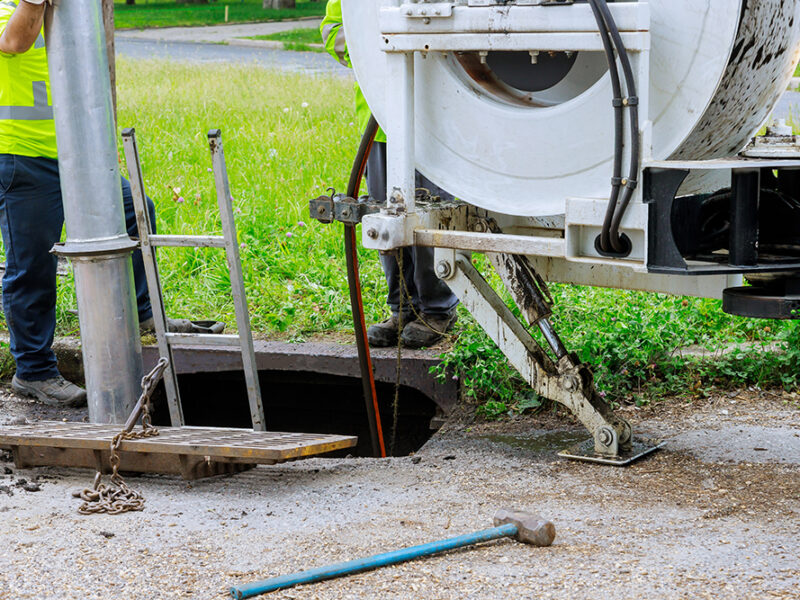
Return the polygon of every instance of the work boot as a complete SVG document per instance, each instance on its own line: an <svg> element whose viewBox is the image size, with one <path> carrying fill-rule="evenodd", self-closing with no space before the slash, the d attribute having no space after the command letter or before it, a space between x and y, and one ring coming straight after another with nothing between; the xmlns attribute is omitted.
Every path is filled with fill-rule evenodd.
<svg viewBox="0 0 800 600"><path fill-rule="evenodd" d="M223 332L225 327L225 323L214 321L192 321L188 319L175 319L167 318L167 331L171 333L200 333L219 334ZM141 322L139 326L141 335L151 334L155 334L155 325L154 318L151 317Z"/></svg>
<svg viewBox="0 0 800 600"><path fill-rule="evenodd" d="M447 332L451 330L458 316L454 313L439 316L422 314L420 320L416 320L410 323L402 330L401 341L404 347L414 349L432 346L441 340Z"/></svg>
<svg viewBox="0 0 800 600"><path fill-rule="evenodd" d="M45 404L58 407L79 407L87 404L87 396L85 390L66 380L61 375L49 379L37 381L24 381L14 375L11 385L14 392L23 396L32 397Z"/></svg>
<svg viewBox="0 0 800 600"><path fill-rule="evenodd" d="M396 346L398 342L398 314L393 314L390 318L380 323L371 325L367 331L367 335L369 346L374 347L387 347ZM404 329L416 317L410 316L403 316L403 321Z"/></svg>

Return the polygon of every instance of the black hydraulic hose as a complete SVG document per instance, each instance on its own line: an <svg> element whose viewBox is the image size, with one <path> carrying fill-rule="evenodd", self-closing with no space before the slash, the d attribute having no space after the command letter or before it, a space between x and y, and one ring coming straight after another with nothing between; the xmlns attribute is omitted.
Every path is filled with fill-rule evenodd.
<svg viewBox="0 0 800 600"><path fill-rule="evenodd" d="M355 225L344 224L344 239L350 298L366 410L368 418L373 453L374 457L385 457L386 453L370 352L366 332L366 325L359 274ZM347 197L356 198L363 178L368 157L378 129L377 121L372 116L364 133L351 171L347 189Z"/></svg>
<svg viewBox="0 0 800 600"><path fill-rule="evenodd" d="M597 23L608 64L612 87L613 95L614 123L614 161L612 179L612 187L601 233L600 242L600 248L605 252L612 252L612 246L610 240L611 226L616 209L621 185L621 178L624 128L621 84L612 43L601 12L597 4L599 0L588 0Z"/></svg>
<svg viewBox="0 0 800 600"><path fill-rule="evenodd" d="M610 240L612 245L617 252L624 252L628 249L622 241L619 234L619 227L635 190L640 166L640 145L638 99L635 78L628 53L610 10L605 0L595 0L602 14L607 28L616 47L624 75L627 92L627 106L629 110L631 145L629 175L624 187L619 205L614 215L610 231Z"/></svg>
<svg viewBox="0 0 800 600"><path fill-rule="evenodd" d="M607 57L613 85L615 77L620 82L613 50L609 53L608 40L609 34L621 64L627 90L627 98L623 99L620 92L614 89L614 101L615 115L626 105L629 110L631 137L631 156L629 174L625 181L621 199L618 207L619 188L611 193L600 239L600 249L604 252L613 252L624 254L630 251L629 244L625 243L619 233L619 228L637 185L636 179L639 173L639 117L638 98L636 94L636 83L628 54L606 0L588 0L596 19ZM622 155L621 144L615 144L614 161L616 166L618 155ZM619 177L621 172L616 170L612 184L623 185ZM615 117L615 134L620 126Z"/></svg>

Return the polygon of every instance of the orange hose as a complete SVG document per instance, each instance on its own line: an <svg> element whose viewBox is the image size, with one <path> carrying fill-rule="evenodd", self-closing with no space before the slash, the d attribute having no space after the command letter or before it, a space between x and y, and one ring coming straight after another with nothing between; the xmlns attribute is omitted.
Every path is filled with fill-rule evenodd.
<svg viewBox="0 0 800 600"><path fill-rule="evenodd" d="M368 408L367 412L372 421L370 425L371 434L378 438L373 440L373 449L381 458L386 457L386 452L373 369L369 347L359 272L359 265L357 251L356 229L354 225L345 225L345 241L346 249L349 253L350 271L351 298L356 335L362 337L358 345L363 360L362 371L362 379L367 379L369 386L365 386L365 402L371 400L372 412ZM377 123L371 118L358 152L348 187L348 196L356 197L361 186L367 163L377 130Z"/></svg>

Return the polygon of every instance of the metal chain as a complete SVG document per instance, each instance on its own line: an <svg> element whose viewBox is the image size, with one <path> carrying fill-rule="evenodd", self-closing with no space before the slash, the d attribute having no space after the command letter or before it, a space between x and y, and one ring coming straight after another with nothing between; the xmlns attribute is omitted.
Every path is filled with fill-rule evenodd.
<svg viewBox="0 0 800 600"><path fill-rule="evenodd" d="M404 269L404 248L398 248L395 252L395 258L398 268L398 273L401 284L399 297L397 331L398 338L396 364L396 376L394 388L392 436L390 443L390 454L394 455L396 450L397 432L399 417L399 402L402 361L402 346L400 339L405 324L403 317L404 299L408 301L409 306L416 319L437 335L451 335L446 332L439 331L428 323L417 310L407 286ZM425 188L416 188L415 193L418 200L426 198L430 201L438 201L440 197L431 195L430 191Z"/></svg>
<svg viewBox="0 0 800 600"><path fill-rule="evenodd" d="M390 445L390 455L395 455L397 436L397 430L399 418L399 407L400 379L402 363L402 346L400 339L404 326L403 318L404 298L403 293L399 293L398 307L397 338L396 378L394 388L392 435ZM400 248L395 251L395 256L401 281L405 281L405 274L403 270L403 248Z"/></svg>
<svg viewBox="0 0 800 600"><path fill-rule="evenodd" d="M103 513L114 515L130 511L143 511L145 499L142 494L130 488L119 473L120 460L119 449L124 440L144 439L159 435L159 430L151 425L150 408L150 399L168 364L168 360L162 356L150 373L144 376L141 384L142 392L132 413L132 417L141 410L142 430L132 431L138 419L130 419L125 428L113 437L110 446L111 485L101 484L102 472L98 471L95 477L93 487L84 489L79 495L84 502L78 507L78 512L85 515Z"/></svg>

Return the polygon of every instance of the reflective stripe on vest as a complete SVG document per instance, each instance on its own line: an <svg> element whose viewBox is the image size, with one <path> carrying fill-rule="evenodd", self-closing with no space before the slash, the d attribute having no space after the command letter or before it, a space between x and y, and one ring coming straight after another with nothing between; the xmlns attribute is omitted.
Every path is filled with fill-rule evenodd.
<svg viewBox="0 0 800 600"><path fill-rule="evenodd" d="M326 44L329 42L329 39L334 29L336 29L333 48L340 63L346 67L350 66L346 59L346 54L347 50L344 29L341 23L328 23L322 29L322 35Z"/></svg>
<svg viewBox="0 0 800 600"><path fill-rule="evenodd" d="M0 106L0 119L5 120L21 120L34 121L53 120L53 107L48 105L47 88L47 83L44 81L35 81L32 83L33 93L33 106Z"/></svg>

